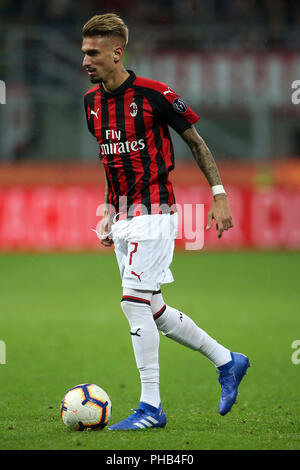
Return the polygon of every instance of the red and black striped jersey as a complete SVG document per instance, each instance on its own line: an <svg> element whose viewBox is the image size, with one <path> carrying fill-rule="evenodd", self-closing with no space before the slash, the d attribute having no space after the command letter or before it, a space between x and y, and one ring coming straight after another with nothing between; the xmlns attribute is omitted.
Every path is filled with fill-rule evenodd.
<svg viewBox="0 0 300 470"><path fill-rule="evenodd" d="M119 88L107 94L101 83L94 87L87 92L84 97L84 103L88 127L90 131L97 139L100 150L99 155L104 165L108 187L108 201L114 208L117 213L121 211L120 200L126 200L127 208L132 215L159 213L161 207L172 207L175 203L173 188L169 178L169 173L174 167L174 152L168 125L172 127L175 131L181 134L199 119L198 115L184 103L182 99L169 87L161 82L136 76L133 71L128 71L130 75Z"/></svg>

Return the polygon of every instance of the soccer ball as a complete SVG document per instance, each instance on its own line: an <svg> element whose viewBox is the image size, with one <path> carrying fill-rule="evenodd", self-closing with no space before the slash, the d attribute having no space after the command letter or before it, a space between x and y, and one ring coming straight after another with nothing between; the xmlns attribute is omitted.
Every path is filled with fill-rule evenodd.
<svg viewBox="0 0 300 470"><path fill-rule="evenodd" d="M78 385L67 391L62 401L60 410L63 422L70 429L76 431L81 431L87 429L103 429L108 423L111 417L112 408L110 399L105 391L95 384L89 384L87 383Z"/></svg>

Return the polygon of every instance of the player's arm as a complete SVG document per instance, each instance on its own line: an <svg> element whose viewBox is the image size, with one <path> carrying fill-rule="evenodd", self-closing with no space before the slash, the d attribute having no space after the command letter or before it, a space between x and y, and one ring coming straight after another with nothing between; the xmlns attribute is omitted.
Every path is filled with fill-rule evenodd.
<svg viewBox="0 0 300 470"><path fill-rule="evenodd" d="M104 211L103 215L105 216L109 215L109 210L108 193L108 187L106 173L105 176L105 186L104 203Z"/></svg>
<svg viewBox="0 0 300 470"><path fill-rule="evenodd" d="M100 224L99 228L99 232L96 232L100 240L101 244L108 247L112 245L113 242L110 236L106 237L103 235L110 233L110 214L109 210L108 191L108 187L106 173L105 175L105 185L104 206L103 215ZM84 99L84 106L85 112L88 128L91 133L95 137L93 130L90 125L88 108L89 106L89 94L85 94Z"/></svg>
<svg viewBox="0 0 300 470"><path fill-rule="evenodd" d="M196 162L206 178L211 187L222 184L221 178L215 161L208 147L193 125L191 127L184 131L181 135L183 139L189 146L196 161ZM216 229L219 231L218 238L222 236L223 231L233 227L233 221L226 194L218 194L214 196L213 203L208 214L208 219L206 228L208 231L211 227L213 218L216 222Z"/></svg>
<svg viewBox="0 0 300 470"><path fill-rule="evenodd" d="M109 210L108 191L108 187L106 175L105 173L105 185L104 204L103 217L101 221L100 228L100 235L103 236L108 233L110 233L110 214ZM107 236L109 237L102 238L101 241L102 244L107 247L111 246L113 242L111 238L112 237Z"/></svg>

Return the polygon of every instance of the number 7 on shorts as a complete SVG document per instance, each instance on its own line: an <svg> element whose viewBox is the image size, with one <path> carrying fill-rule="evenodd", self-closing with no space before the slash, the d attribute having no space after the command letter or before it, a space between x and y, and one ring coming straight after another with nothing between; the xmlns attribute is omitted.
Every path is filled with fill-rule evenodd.
<svg viewBox="0 0 300 470"><path fill-rule="evenodd" d="M132 263L132 260L133 254L137 252L138 244L137 242L131 242L130 244L134 246L133 250L130 252L129 265L133 264Z"/></svg>

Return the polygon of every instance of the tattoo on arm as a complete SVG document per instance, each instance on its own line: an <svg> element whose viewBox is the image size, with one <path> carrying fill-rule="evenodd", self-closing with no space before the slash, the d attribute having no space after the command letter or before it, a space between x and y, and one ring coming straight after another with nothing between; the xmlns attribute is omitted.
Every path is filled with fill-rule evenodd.
<svg viewBox="0 0 300 470"><path fill-rule="evenodd" d="M202 171L206 178L210 186L218 185L222 184L221 178L215 161L211 153L206 144L196 130L194 126L183 132L181 136L186 143L188 144L197 163L199 167Z"/></svg>

